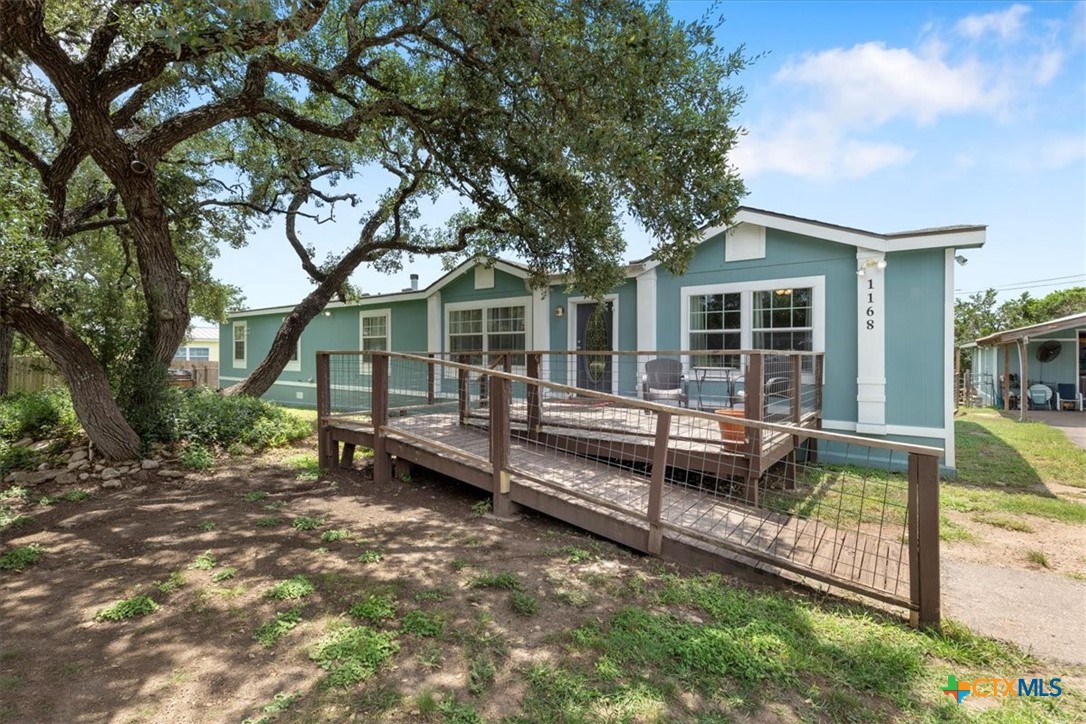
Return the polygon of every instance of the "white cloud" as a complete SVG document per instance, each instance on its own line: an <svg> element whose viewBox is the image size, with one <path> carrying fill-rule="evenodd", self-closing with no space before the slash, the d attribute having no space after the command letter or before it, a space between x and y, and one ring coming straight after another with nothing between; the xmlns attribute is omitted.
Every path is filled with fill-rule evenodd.
<svg viewBox="0 0 1086 724"><path fill-rule="evenodd" d="M938 45L929 45L923 55L904 48L887 48L884 43L871 42L844 49L834 49L807 56L798 62L785 65L776 75L776 81L813 88L822 97L822 103L845 121L865 125L878 125L898 117L907 117L924 124L932 123L942 114L995 108L1001 102L1001 94L997 86L988 80L984 67L976 59L969 58L956 65L949 64L942 56Z"/></svg>
<svg viewBox="0 0 1086 724"><path fill-rule="evenodd" d="M958 33L966 37L976 39L989 34L994 34L1005 40L1015 39L1021 33L1024 17L1031 11L1027 5L1015 4L1005 10L982 14L969 15L959 20L955 27Z"/></svg>

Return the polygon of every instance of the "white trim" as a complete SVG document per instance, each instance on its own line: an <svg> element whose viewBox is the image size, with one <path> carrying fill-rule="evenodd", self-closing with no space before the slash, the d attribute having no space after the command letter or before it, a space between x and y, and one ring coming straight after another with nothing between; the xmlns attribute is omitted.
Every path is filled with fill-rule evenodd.
<svg viewBox="0 0 1086 724"><path fill-rule="evenodd" d="M302 335L300 335L296 345L296 359L292 361L289 360L284 367L284 371L292 371L296 372L301 370L302 364Z"/></svg>
<svg viewBox="0 0 1086 724"><path fill-rule="evenodd" d="M741 282L680 287L680 349L689 349L689 305L691 297L710 294L741 293L740 349L752 349L753 329L753 292L789 288L811 288L813 309L812 330L812 352L825 352L825 320L825 275L771 279ZM688 355L684 362L688 367L692 364Z"/></svg>
<svg viewBox="0 0 1086 724"><path fill-rule="evenodd" d="M236 321L232 324L231 347L231 358L234 368L247 368L248 334L247 321ZM244 354L240 359L236 355L236 346L238 330L240 327L243 331L242 334L244 346Z"/></svg>
<svg viewBox="0 0 1086 724"><path fill-rule="evenodd" d="M956 388L956 382L954 378L954 299L955 249L949 248L945 250L944 301L944 333L943 337L944 349L944 426L945 438L944 451L945 465L950 468L956 468L956 454L954 412L954 403Z"/></svg>
<svg viewBox="0 0 1086 724"><path fill-rule="evenodd" d="M378 309L359 309L358 320L359 337L358 346L360 352L363 348L364 337L363 328L363 322L364 318L385 317L385 351L392 351L392 332L391 309L386 307ZM359 355L359 374L369 374L371 363L366 362L364 356Z"/></svg>
<svg viewBox="0 0 1086 724"><path fill-rule="evenodd" d="M893 435L937 439L945 440L946 436L946 428L939 428L902 425L885 425L885 432L879 436ZM856 422L835 420L822 420L822 429L829 430L865 434L874 434L872 433L863 433Z"/></svg>
<svg viewBox="0 0 1086 724"><path fill-rule="evenodd" d="M747 223L738 223L727 229L724 242L724 263L728 263L764 259L766 255L766 226Z"/></svg>
<svg viewBox="0 0 1086 724"><path fill-rule="evenodd" d="M548 290L542 290L531 295L531 307L529 311L531 318L530 328L532 333L530 338L526 340L532 350L545 351L550 349L550 303L551 297ZM542 369L547 369L546 363Z"/></svg>
<svg viewBox="0 0 1086 724"><path fill-rule="evenodd" d="M858 272L856 289L857 391L856 395L858 431L870 434L883 434L886 427L886 310L885 296L886 278L885 253L867 248L856 248L856 260Z"/></svg>
<svg viewBox="0 0 1086 724"><path fill-rule="evenodd" d="M636 277L637 349L645 351L658 349L657 332L657 275L654 269ZM638 360L638 369L642 371L649 358L642 355Z"/></svg>
<svg viewBox="0 0 1086 724"><path fill-rule="evenodd" d="M580 304L594 304L599 302L596 298L580 296L567 298L567 350L573 352L577 350L576 307ZM613 349L619 349L618 333L620 328L619 323L619 297L617 293L603 295L603 302L612 302L612 326L611 333ZM576 386L576 360L578 356L570 353L567 357L567 385ZM611 394L618 394L618 371L612 364Z"/></svg>
<svg viewBox="0 0 1086 724"><path fill-rule="evenodd" d="M441 317L441 300L442 296L440 292L434 292L427 300L427 323L428 327L427 336L427 351L430 353L441 353L442 332Z"/></svg>

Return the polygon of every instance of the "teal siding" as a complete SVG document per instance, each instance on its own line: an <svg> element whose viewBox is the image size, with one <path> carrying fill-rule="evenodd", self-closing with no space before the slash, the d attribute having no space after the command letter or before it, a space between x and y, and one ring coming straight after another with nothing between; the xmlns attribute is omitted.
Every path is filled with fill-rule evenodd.
<svg viewBox="0 0 1086 724"><path fill-rule="evenodd" d="M550 334L550 346L552 350L567 351L573 344L570 334L570 328L575 326L575 321L569 301L571 297L584 298L580 292L567 290L562 286L551 286L548 299ZM636 280L631 278L626 280L611 293L616 296L617 322L614 343L615 350L637 350L637 297ZM636 393L638 372L632 356L617 363L619 394L632 394ZM560 355L553 358L550 377L551 381L569 385L567 357ZM558 306L564 307L565 313L563 317L555 317L553 311Z"/></svg>
<svg viewBox="0 0 1086 724"><path fill-rule="evenodd" d="M724 233L709 239L698 248L686 273L680 278L658 267L657 284L657 330L658 348L665 350L685 349L688 345L681 337L682 316L688 312L681 309L681 287L815 276L825 276L825 377L824 418L833 420L856 421L856 255L853 247L810 237L766 229L766 257L762 259L724 263Z"/></svg>
<svg viewBox="0 0 1086 724"><path fill-rule="evenodd" d="M527 296L529 293L525 285L525 280L496 268L494 270L494 287L487 289L476 289L474 267L467 269L454 280L450 282L440 290L443 304Z"/></svg>
<svg viewBox="0 0 1086 724"><path fill-rule="evenodd" d="M940 428L944 426L946 392L944 388L945 360L944 340L945 252L941 249L892 253L887 255L885 298L886 316L886 424Z"/></svg>

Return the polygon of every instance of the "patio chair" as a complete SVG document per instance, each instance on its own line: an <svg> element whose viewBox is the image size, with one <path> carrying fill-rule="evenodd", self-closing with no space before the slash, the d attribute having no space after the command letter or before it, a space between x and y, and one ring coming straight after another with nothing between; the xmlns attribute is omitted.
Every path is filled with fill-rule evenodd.
<svg viewBox="0 0 1086 724"><path fill-rule="evenodd" d="M688 407L688 395L686 389L686 379L682 372L682 364L680 360L663 358L648 361L645 365L645 373L642 378L642 396L645 401L653 401L664 400L677 402L680 407Z"/></svg>
<svg viewBox="0 0 1086 724"><path fill-rule="evenodd" d="M1061 383L1057 385L1056 410L1063 410L1065 404L1071 404L1073 410L1084 411L1084 397L1082 393L1076 390L1074 384L1067 384Z"/></svg>
<svg viewBox="0 0 1086 724"><path fill-rule="evenodd" d="M1050 409L1050 404L1054 396L1052 389L1046 385L1038 383L1032 385L1027 388L1027 401L1030 409L1038 410L1045 409Z"/></svg>

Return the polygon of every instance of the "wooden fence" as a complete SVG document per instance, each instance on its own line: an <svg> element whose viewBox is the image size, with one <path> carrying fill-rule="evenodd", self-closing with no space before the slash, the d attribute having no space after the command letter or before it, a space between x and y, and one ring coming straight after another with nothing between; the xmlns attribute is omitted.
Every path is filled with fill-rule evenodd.
<svg viewBox="0 0 1086 724"><path fill-rule="evenodd" d="M64 378L47 358L33 356L12 356L9 367L9 393L30 392L56 387L65 386ZM219 362L175 360L169 365L174 369L193 370L195 386L206 386L215 389L219 388Z"/></svg>
<svg viewBox="0 0 1086 724"><path fill-rule="evenodd" d="M194 377L194 382L195 386L205 386L216 390L219 386L219 363L216 361L202 361L204 360L191 361L179 359L174 359L170 365L171 369L177 369L192 370Z"/></svg>
<svg viewBox="0 0 1086 724"><path fill-rule="evenodd" d="M9 393L26 392L31 392L65 385L64 378L47 358L33 356L12 356L9 365Z"/></svg>

